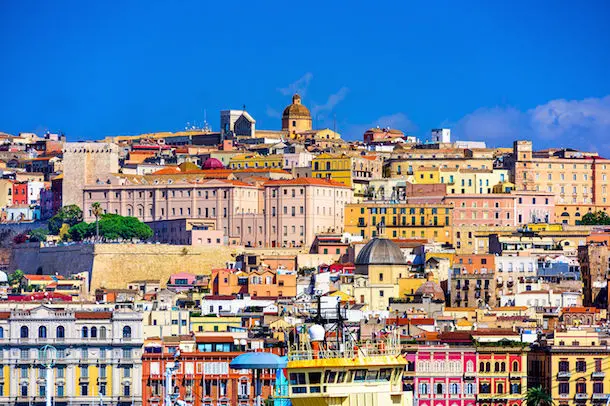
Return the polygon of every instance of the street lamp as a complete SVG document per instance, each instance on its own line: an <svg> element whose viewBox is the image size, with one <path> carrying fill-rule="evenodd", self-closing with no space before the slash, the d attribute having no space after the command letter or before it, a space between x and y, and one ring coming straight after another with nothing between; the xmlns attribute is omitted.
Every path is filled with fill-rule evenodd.
<svg viewBox="0 0 610 406"><path fill-rule="evenodd" d="M173 390L173 385L172 378L175 372L179 369L179 365L177 360L180 355L180 351L176 351L174 355L174 362L172 366L166 365L165 372L165 402L164 406L170 406L174 404L174 400L178 397L178 394L174 395Z"/></svg>
<svg viewBox="0 0 610 406"><path fill-rule="evenodd" d="M54 387L53 370L57 353L57 349L53 346L49 345L46 345L41 348L39 353L41 364L45 367L46 371L45 378L45 384L46 406L52 406L52 394Z"/></svg>

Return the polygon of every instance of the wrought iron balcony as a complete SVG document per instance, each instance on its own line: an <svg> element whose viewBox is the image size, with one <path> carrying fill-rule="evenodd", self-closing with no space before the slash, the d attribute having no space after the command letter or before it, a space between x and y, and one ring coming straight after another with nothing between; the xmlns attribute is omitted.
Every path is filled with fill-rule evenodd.
<svg viewBox="0 0 610 406"><path fill-rule="evenodd" d="M602 371L598 371L600 372L592 372L591 378L596 380L599 379L604 379L606 374Z"/></svg>
<svg viewBox="0 0 610 406"><path fill-rule="evenodd" d="M557 379L562 380L566 379L570 379L571 375L571 372L569 371L559 371L557 375Z"/></svg>

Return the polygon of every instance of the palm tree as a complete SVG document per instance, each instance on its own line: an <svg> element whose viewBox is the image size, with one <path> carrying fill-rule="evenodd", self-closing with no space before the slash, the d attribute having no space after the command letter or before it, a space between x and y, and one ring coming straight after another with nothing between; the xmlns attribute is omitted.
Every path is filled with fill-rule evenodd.
<svg viewBox="0 0 610 406"><path fill-rule="evenodd" d="M103 210L100 203L98 202L94 202L91 207L92 208L92 212L95 217L96 227L96 240L100 239L99 238L99 217L103 214Z"/></svg>
<svg viewBox="0 0 610 406"><path fill-rule="evenodd" d="M530 388L527 391L525 398L527 406L552 406L555 404L550 394L544 390L542 386Z"/></svg>

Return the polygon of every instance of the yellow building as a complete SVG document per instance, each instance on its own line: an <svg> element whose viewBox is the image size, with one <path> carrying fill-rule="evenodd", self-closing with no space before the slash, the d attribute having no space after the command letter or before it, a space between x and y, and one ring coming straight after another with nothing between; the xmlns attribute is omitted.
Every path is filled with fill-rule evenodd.
<svg viewBox="0 0 610 406"><path fill-rule="evenodd" d="M383 161L376 155L352 156L345 154L334 154L324 153L312 159L312 177L330 179L344 184L353 188L355 197L364 197L370 181L374 179L380 179L382 176Z"/></svg>
<svg viewBox="0 0 610 406"><path fill-rule="evenodd" d="M13 201L12 195L13 191L13 181L8 179L0 179L0 207L7 207L12 205Z"/></svg>
<svg viewBox="0 0 610 406"><path fill-rule="evenodd" d="M266 156L255 154L240 154L232 157L229 163L229 169L246 169L269 168L281 169L283 166L283 159L282 155L266 155Z"/></svg>
<svg viewBox="0 0 610 406"><path fill-rule="evenodd" d="M191 331L196 333L203 332L219 332L242 331L242 321L241 317L215 316L191 316Z"/></svg>
<svg viewBox="0 0 610 406"><path fill-rule="evenodd" d="M610 204L603 205L583 204L556 204L555 217L555 221L558 223L573 225L578 225L581 223L582 217L589 213L594 213L600 211L605 212L610 216Z"/></svg>
<svg viewBox="0 0 610 406"><path fill-rule="evenodd" d="M55 404L99 404L114 405L123 403L127 399L135 406L142 405L141 391L142 377L142 340L141 332L142 314L128 309L119 309L111 311L82 310L82 304L74 305L62 303L60 307L45 305L27 309L15 307L0 319L0 342L3 350L10 354L19 354L8 363L5 358L4 366L0 373L0 405L35 404L44 403L46 391L50 389ZM49 344L56 349L49 354L55 362L53 366L54 386L50 388L45 387L45 371L41 362L45 353L40 349Z"/></svg>
<svg viewBox="0 0 610 406"><path fill-rule="evenodd" d="M414 184L436 184L440 183L440 173L439 168L427 167L421 167L413 170L413 175L412 179Z"/></svg>
<svg viewBox="0 0 610 406"><path fill-rule="evenodd" d="M366 239L378 236L380 228L387 238L419 238L442 243L452 243L452 215L453 207L445 204L411 204L407 203L391 204L384 204L364 202L345 205L345 231L355 235L359 235Z"/></svg>
<svg viewBox="0 0 610 406"><path fill-rule="evenodd" d="M339 155L335 154L324 153L319 155L312 160L312 177L330 179L344 184L347 186L352 187L352 157L344 154Z"/></svg>
<svg viewBox="0 0 610 406"><path fill-rule="evenodd" d="M393 153L391 159L387 161L386 172L386 177L397 178L406 178L413 175L416 170L420 168L459 169L477 169L492 170L494 161L493 150L489 149L477 149L447 148L435 149L411 148L406 150L399 149Z"/></svg>
<svg viewBox="0 0 610 406"><path fill-rule="evenodd" d="M464 168L440 168L440 183L447 184L447 194L489 194L494 193L494 187L504 182L508 181L509 177L508 171L503 169L486 169Z"/></svg>
<svg viewBox="0 0 610 406"><path fill-rule="evenodd" d="M401 298L409 297L413 297L417 291L428 279L422 278L406 277L404 278L398 278L398 297Z"/></svg>
<svg viewBox="0 0 610 406"><path fill-rule="evenodd" d="M528 358L531 386L541 386L551 393L554 403L560 405L605 405L608 399L610 391L610 351L606 343L610 338L606 333L592 329L574 329L562 331L555 331L554 338L547 341L547 345L529 354Z"/></svg>

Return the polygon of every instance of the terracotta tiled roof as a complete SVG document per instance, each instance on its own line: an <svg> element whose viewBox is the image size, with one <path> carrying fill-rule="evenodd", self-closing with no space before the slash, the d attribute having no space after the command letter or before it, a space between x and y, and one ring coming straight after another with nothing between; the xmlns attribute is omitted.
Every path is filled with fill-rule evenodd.
<svg viewBox="0 0 610 406"><path fill-rule="evenodd" d="M0 319L9 319L10 317L10 312L0 312Z"/></svg>
<svg viewBox="0 0 610 406"><path fill-rule="evenodd" d="M55 276L53 275L24 275L24 278L33 281L52 281L58 279L64 279L64 277L60 275Z"/></svg>
<svg viewBox="0 0 610 406"><path fill-rule="evenodd" d="M272 180L264 183L264 186L274 186L295 185L299 185L303 186L308 185L321 186L349 188L345 184L333 180L329 180L320 178L295 178L297 179L276 180Z"/></svg>
<svg viewBox="0 0 610 406"><path fill-rule="evenodd" d="M562 312L565 313L600 313L600 309L593 307L576 306L572 307L566 307L562 308Z"/></svg>
<svg viewBox="0 0 610 406"><path fill-rule="evenodd" d="M110 319L112 316L112 312L98 311L100 312L93 311L89 311L91 312L75 312L75 318L78 319Z"/></svg>
<svg viewBox="0 0 610 406"><path fill-rule="evenodd" d="M165 168L164 168L154 172L153 175L159 175L178 174L182 172L176 167L167 167Z"/></svg>

